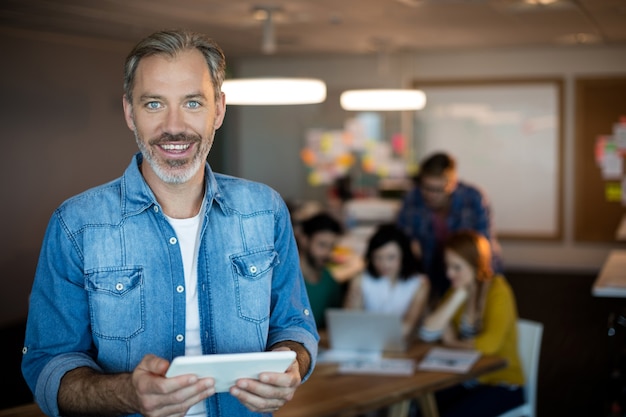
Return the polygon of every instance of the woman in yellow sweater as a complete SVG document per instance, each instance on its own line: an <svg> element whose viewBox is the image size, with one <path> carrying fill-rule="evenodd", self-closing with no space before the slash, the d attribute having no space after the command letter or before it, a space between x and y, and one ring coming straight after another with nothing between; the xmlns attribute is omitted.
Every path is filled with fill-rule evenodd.
<svg viewBox="0 0 626 417"><path fill-rule="evenodd" d="M524 380L517 348L517 310L514 295L510 286L502 275L494 275L491 268L491 252L488 240L478 233L471 231L462 231L450 236L445 246L445 256L446 270L451 286L436 309L427 316L420 331L420 337L427 342L440 341L445 347L475 349L484 354L494 354L505 358L508 364L506 368L484 375L477 380L442 391L436 395L441 417L470 416L490 417L498 415L523 403L524 397L523 388Z"/></svg>

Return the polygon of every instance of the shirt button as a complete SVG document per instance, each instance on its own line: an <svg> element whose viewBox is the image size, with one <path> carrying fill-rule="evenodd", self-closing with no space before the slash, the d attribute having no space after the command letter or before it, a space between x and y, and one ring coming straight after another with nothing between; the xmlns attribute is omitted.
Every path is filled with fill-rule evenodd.
<svg viewBox="0 0 626 417"><path fill-rule="evenodd" d="M157 212L158 214L159 210L158 206L154 205L156 206L153 206L153 209L156 214Z"/></svg>
<svg viewBox="0 0 626 417"><path fill-rule="evenodd" d="M249 269L250 273L252 273L253 274L257 272L257 267L253 265L252 266L251 265Z"/></svg>
<svg viewBox="0 0 626 417"><path fill-rule="evenodd" d="M172 237L169 239L169 243L172 245L175 245L177 243L177 239L176 237Z"/></svg>
<svg viewBox="0 0 626 417"><path fill-rule="evenodd" d="M117 291L122 291L124 289L124 285L121 283L117 283L115 287Z"/></svg>
<svg viewBox="0 0 626 417"><path fill-rule="evenodd" d="M177 286L176 290L178 293L182 293L184 291L184 287L182 285L178 285L180 286Z"/></svg>
<svg viewBox="0 0 626 417"><path fill-rule="evenodd" d="M22 354L26 354L28 350L28 349L27 347L23 347L22 350Z"/></svg>
<svg viewBox="0 0 626 417"><path fill-rule="evenodd" d="M303 311L305 316L309 316L310 314L310 313L309 309L304 309L304 311Z"/></svg>
<svg viewBox="0 0 626 417"><path fill-rule="evenodd" d="M182 334L178 334L176 337L176 341L181 342L184 340L184 336Z"/></svg>

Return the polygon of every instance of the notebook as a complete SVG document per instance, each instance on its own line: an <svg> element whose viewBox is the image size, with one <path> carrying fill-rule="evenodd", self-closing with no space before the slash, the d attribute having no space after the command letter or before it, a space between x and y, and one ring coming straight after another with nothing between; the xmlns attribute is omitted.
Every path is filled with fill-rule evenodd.
<svg viewBox="0 0 626 417"><path fill-rule="evenodd" d="M402 332L402 317L393 314L369 312L361 310L339 309L327 309L325 313L330 350L343 350L367 352L404 352L408 348Z"/></svg>
<svg viewBox="0 0 626 417"><path fill-rule="evenodd" d="M475 350L461 349L439 348L430 348L427 354L418 365L418 370L433 371L438 371L458 373L465 373L469 371L474 364L480 357L480 352Z"/></svg>

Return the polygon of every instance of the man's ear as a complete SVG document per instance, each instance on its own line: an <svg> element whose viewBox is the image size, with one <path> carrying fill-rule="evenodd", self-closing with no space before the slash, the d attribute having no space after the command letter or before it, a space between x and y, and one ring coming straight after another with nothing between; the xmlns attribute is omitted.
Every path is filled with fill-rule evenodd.
<svg viewBox="0 0 626 417"><path fill-rule="evenodd" d="M217 130L222 124L225 116L226 108L225 99L225 95L222 91L220 94L220 98L216 103L216 112L214 124L214 129Z"/></svg>
<svg viewBox="0 0 626 417"><path fill-rule="evenodd" d="M133 112L132 105L129 101L126 95L124 95L123 98L123 104L124 114L127 125L131 131L135 131L135 125L133 116Z"/></svg>

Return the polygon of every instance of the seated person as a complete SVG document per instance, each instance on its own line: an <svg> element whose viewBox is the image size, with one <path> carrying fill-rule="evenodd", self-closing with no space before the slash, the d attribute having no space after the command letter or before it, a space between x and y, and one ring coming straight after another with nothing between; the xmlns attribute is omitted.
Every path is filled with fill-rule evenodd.
<svg viewBox="0 0 626 417"><path fill-rule="evenodd" d="M523 403L524 399L523 386L524 380L517 348L517 321L518 317L514 295L503 275L493 275L490 245L485 236L470 230L455 233L446 241L444 253L447 275L451 285L436 309L426 317L420 332L420 338L428 342L441 341L445 347L475 349L484 354L497 355L506 359L508 364L506 368L487 374L474 381L438 392L436 396L441 417L464 416L474 416L487 417L496 416Z"/></svg>
<svg viewBox="0 0 626 417"><path fill-rule="evenodd" d="M409 238L393 224L386 224L379 227L369 241L365 256L366 270L363 274L351 281L345 305L346 308L361 308L368 311L394 313L403 317L403 327L405 338L413 335L426 306L430 287L429 281L425 275L420 273L419 262L412 253Z"/></svg>
<svg viewBox="0 0 626 417"><path fill-rule="evenodd" d="M333 258L333 252L343 232L340 223L327 213L321 212L301 222L298 241L300 256L300 264L304 278L307 292L313 313L318 329L325 329L325 309L330 308L336 308L341 307L343 303L345 282L360 272L364 266L359 256L348 257L340 263Z"/></svg>

